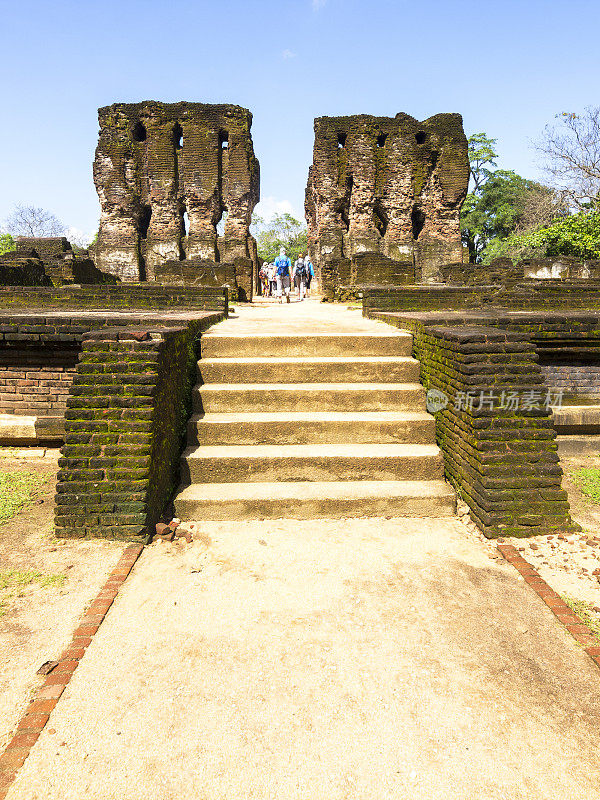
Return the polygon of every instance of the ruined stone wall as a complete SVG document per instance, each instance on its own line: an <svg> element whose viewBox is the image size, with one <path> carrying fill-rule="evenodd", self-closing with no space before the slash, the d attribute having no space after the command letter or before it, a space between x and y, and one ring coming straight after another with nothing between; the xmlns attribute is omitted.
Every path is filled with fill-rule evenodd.
<svg viewBox="0 0 600 800"><path fill-rule="evenodd" d="M322 117L315 120L315 136L313 162L309 174L305 203L310 249L314 262L322 269L324 264L365 252L377 252L399 261L414 260L417 280L439 279L439 267L443 264L462 261L462 249L459 225L460 210L468 189L469 169L466 139L460 114L439 114L421 123L403 112L391 118L362 115L348 117Z"/></svg>
<svg viewBox="0 0 600 800"><path fill-rule="evenodd" d="M115 276L104 273L97 269L87 250L74 250L65 237L17 237L15 250L4 254L0 255L0 286L59 286L70 283L85 284L115 284L118 280Z"/></svg>
<svg viewBox="0 0 600 800"><path fill-rule="evenodd" d="M248 110L232 105L211 105L185 102L169 104L148 101L137 104L117 104L99 109L100 132L94 165L94 179L102 210L98 240L95 249L97 267L126 281L153 280L157 266L166 261L196 257L218 262L254 258L256 249L249 231L252 211L259 199L259 165L254 153L250 131L252 116ZM218 237L217 225L226 212L223 235Z"/></svg>

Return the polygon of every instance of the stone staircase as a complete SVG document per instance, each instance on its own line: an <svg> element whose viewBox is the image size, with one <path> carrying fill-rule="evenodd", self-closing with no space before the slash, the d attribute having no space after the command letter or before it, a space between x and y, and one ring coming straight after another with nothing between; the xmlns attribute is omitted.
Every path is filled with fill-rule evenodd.
<svg viewBox="0 0 600 800"><path fill-rule="evenodd" d="M321 333L313 335L248 335L219 332L220 325L202 337L198 370L199 382L194 391L194 414L188 425L188 446L183 455L182 472L183 486L175 501L176 515L183 519L236 520L286 518L300 519L385 516L446 516L454 513L454 491L444 482L442 457L435 443L435 421L425 410L425 391L419 383L419 363L411 357L411 336L397 331L379 334Z"/></svg>

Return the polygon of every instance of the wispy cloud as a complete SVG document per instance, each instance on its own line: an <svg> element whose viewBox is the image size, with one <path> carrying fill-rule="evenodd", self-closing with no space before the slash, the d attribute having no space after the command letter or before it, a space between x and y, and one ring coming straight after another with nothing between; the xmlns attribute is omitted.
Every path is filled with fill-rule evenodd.
<svg viewBox="0 0 600 800"><path fill-rule="evenodd" d="M297 54L289 49L285 49L282 53L282 56L284 60L291 59L295 58Z"/></svg>
<svg viewBox="0 0 600 800"><path fill-rule="evenodd" d="M298 219L303 219L303 214L299 214L288 200L281 200L273 196L268 196L261 199L255 210L258 215L262 217L266 221L270 221L275 214L281 214L288 213Z"/></svg>
<svg viewBox="0 0 600 800"><path fill-rule="evenodd" d="M327 0L311 0L312 4L313 11L318 11L325 6Z"/></svg>

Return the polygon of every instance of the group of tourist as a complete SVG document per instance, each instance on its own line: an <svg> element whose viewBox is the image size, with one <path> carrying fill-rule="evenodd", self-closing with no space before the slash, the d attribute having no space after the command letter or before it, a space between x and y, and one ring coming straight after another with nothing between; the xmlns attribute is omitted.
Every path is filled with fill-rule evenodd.
<svg viewBox="0 0 600 800"><path fill-rule="evenodd" d="M276 297L280 303L284 302L283 296L289 304L292 285L297 291L299 301L310 295L311 282L314 275L314 267L310 260L308 253L299 255L293 266L283 247L279 255L272 264L264 264L259 273L263 292L263 296Z"/></svg>

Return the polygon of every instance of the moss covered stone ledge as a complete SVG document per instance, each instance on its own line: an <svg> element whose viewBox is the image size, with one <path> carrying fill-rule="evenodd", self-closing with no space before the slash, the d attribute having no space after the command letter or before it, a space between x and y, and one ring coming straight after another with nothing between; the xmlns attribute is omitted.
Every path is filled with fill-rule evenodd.
<svg viewBox="0 0 600 800"><path fill-rule="evenodd" d="M148 535L170 501L179 481L179 463L185 435L186 422L190 414L197 356L197 345L201 331L222 317L217 314L207 314L180 327L109 329L84 334L80 359L68 399L65 420L66 435L60 458L56 499L55 528L57 537L98 537L142 541Z"/></svg>
<svg viewBox="0 0 600 800"><path fill-rule="evenodd" d="M421 364L421 380L428 390L428 405L435 415L437 441L443 453L446 475L469 506L474 519L489 538L507 535L524 537L532 535L573 530L566 493L561 486L562 472L557 453L556 436L546 403L549 399L533 344L526 334L482 326L433 327L415 321L410 327L414 336L414 354Z"/></svg>

